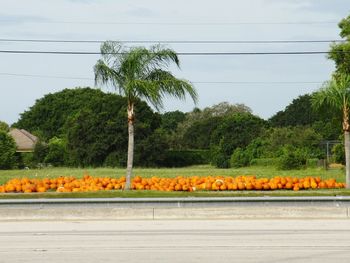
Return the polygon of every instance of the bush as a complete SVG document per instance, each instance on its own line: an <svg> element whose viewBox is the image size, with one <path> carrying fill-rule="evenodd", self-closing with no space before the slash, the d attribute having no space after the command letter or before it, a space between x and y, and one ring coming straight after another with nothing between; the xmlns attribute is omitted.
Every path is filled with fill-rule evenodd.
<svg viewBox="0 0 350 263"><path fill-rule="evenodd" d="M16 155L15 157L16 151L16 146L15 142L11 136L9 135L4 131L0 131L0 169L11 169L15 167L16 165Z"/></svg>
<svg viewBox="0 0 350 263"><path fill-rule="evenodd" d="M16 168L21 168L19 169L28 168L36 168L36 162L34 161L33 154L32 152L24 152L22 153L17 153L15 154L16 160Z"/></svg>
<svg viewBox="0 0 350 263"><path fill-rule="evenodd" d="M307 158L306 165L308 168L313 168L318 166L319 160L320 159L314 158L309 158L308 160Z"/></svg>
<svg viewBox="0 0 350 263"><path fill-rule="evenodd" d="M276 166L278 163L278 158L255 158L250 161L250 165L255 166Z"/></svg>
<svg viewBox="0 0 350 263"><path fill-rule="evenodd" d="M48 152L44 160L45 164L50 164L54 166L62 166L66 164L67 154L66 146L66 142L62 139L55 137L49 141L48 146Z"/></svg>
<svg viewBox="0 0 350 263"><path fill-rule="evenodd" d="M165 131L162 129L156 129L153 133L143 140L136 143L135 147L134 162L135 166L152 167L156 167L163 163L166 158L166 152L169 148L167 139Z"/></svg>
<svg viewBox="0 0 350 263"><path fill-rule="evenodd" d="M126 153L124 154L123 155L118 152L111 152L106 158L104 162L104 166L107 167L113 167L111 168L120 167L125 167L127 162L127 157Z"/></svg>
<svg viewBox="0 0 350 263"><path fill-rule="evenodd" d="M237 147L243 148L247 147L254 139L260 136L266 125L266 122L258 117L251 114L246 113L242 114L236 114L224 118L218 127L213 133L211 137L211 141L212 163L220 168L228 168L230 164L230 159L233 152Z"/></svg>
<svg viewBox="0 0 350 263"><path fill-rule="evenodd" d="M233 153L230 160L230 167L238 168L240 167L244 167L249 165L249 156L245 153L247 152L241 149L242 148L237 148Z"/></svg>
<svg viewBox="0 0 350 263"><path fill-rule="evenodd" d="M211 155L210 161L211 159L211 164L217 167L218 168L229 168L229 161L227 158L227 156L223 150L223 147L217 146L212 146L210 152L210 157Z"/></svg>
<svg viewBox="0 0 350 263"><path fill-rule="evenodd" d="M2 121L0 121L0 131L2 131L9 132L10 130L9 125L6 123Z"/></svg>
<svg viewBox="0 0 350 263"><path fill-rule="evenodd" d="M345 165L345 154L344 145L343 143L335 145L332 149L332 152L334 160L336 163L340 163Z"/></svg>
<svg viewBox="0 0 350 263"><path fill-rule="evenodd" d="M41 141L40 141L36 143L33 154L33 161L35 165L43 164L46 156L48 153L48 145L44 143Z"/></svg>
<svg viewBox="0 0 350 263"><path fill-rule="evenodd" d="M208 160L210 159L209 154L209 150L170 150L166 152L165 158L164 161L159 165L166 167L183 167L192 165L207 164L211 161Z"/></svg>
<svg viewBox="0 0 350 263"><path fill-rule="evenodd" d="M306 156L305 151L298 149L294 149L296 148L289 146L283 147L283 151L282 155L278 158L278 161L277 165L279 169L283 170L300 169L306 166L307 157Z"/></svg>

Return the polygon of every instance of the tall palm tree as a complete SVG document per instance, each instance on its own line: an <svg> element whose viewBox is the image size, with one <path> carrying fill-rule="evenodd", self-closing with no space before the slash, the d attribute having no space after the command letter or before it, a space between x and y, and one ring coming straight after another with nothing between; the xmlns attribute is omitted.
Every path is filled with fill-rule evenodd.
<svg viewBox="0 0 350 263"><path fill-rule="evenodd" d="M312 105L317 109L323 106L327 106L333 109L342 113L342 126L344 134L345 153L346 165L346 187L350 189L350 124L349 120L350 108L350 76L345 74L338 74L333 76L332 80L325 82L322 88L312 96Z"/></svg>
<svg viewBox="0 0 350 263"><path fill-rule="evenodd" d="M125 189L129 190L131 185L134 149L134 128L135 114L134 110L137 99L144 99L153 105L156 109L160 109L163 105L162 101L165 96L171 96L180 99L184 99L188 93L196 104L197 100L197 95L196 91L190 82L175 77L169 70L169 66L173 63L178 67L180 67L178 56L174 50L157 45L153 46L148 49L144 47L138 47L126 48L118 42L106 41L101 46L101 58L94 67L95 79L95 84L110 85L114 87L119 94L127 98L128 134L128 146L127 169Z"/></svg>

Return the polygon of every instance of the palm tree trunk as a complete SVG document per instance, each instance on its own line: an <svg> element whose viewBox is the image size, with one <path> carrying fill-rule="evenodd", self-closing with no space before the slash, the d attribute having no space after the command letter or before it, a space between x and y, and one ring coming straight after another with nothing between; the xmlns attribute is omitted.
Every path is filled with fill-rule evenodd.
<svg viewBox="0 0 350 263"><path fill-rule="evenodd" d="M343 121L344 141L345 153L346 173L346 188L350 189L350 135L349 130L350 132L349 115L349 109L347 105L346 101L344 101L343 112Z"/></svg>
<svg viewBox="0 0 350 263"><path fill-rule="evenodd" d="M129 101L127 110L128 116L128 148L127 165L126 182L125 186L125 190L130 190L131 186L131 181L133 164L134 150L134 104L130 102Z"/></svg>
<svg viewBox="0 0 350 263"><path fill-rule="evenodd" d="M344 131L344 136L345 148L345 152L346 170L346 188L350 189L350 132L348 131Z"/></svg>

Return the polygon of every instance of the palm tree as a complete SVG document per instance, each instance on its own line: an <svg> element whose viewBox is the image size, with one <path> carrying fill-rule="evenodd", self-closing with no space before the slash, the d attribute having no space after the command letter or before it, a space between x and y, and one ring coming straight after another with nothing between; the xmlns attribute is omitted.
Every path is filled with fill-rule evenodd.
<svg viewBox="0 0 350 263"><path fill-rule="evenodd" d="M346 187L350 189L350 124L349 120L350 106L350 76L343 74L337 74L329 81L324 83L322 88L312 96L312 105L317 109L323 106L328 106L334 110L342 113L342 126L344 133L345 150L346 168Z"/></svg>
<svg viewBox="0 0 350 263"><path fill-rule="evenodd" d="M173 62L180 68L178 56L172 49L164 48L160 45L156 45L149 48L139 47L126 48L118 42L106 41L101 46L101 58L94 67L95 79L95 84L110 85L114 87L119 94L126 97L127 101L128 131L128 146L127 169L125 189L129 190L131 185L134 149L134 128L135 114L134 110L137 99L143 99L149 102L158 110L163 106L162 100L165 96L169 96L184 100L188 93L196 104L197 100L197 95L196 91L190 82L175 77L168 69Z"/></svg>

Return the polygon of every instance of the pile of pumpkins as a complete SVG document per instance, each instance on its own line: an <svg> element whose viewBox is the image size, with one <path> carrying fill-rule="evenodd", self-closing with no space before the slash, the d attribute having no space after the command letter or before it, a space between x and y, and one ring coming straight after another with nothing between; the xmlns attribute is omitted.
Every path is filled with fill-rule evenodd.
<svg viewBox="0 0 350 263"><path fill-rule="evenodd" d="M144 178L137 176L132 179L131 189L136 190L173 191L225 191L248 190L292 190L296 191L304 189L332 189L345 188L345 184L337 182L334 178L323 180L319 177L307 177L303 178L289 177L258 178L247 175L234 177L224 176L212 176L202 177L198 176L186 177L180 176L172 178L160 178L158 177ZM73 177L48 178L40 179L18 178L12 179L0 187L0 193L25 193L54 191L59 192L87 192L105 190L120 190L124 189L126 180L125 177L118 178L102 177L93 177L86 174L80 179Z"/></svg>

